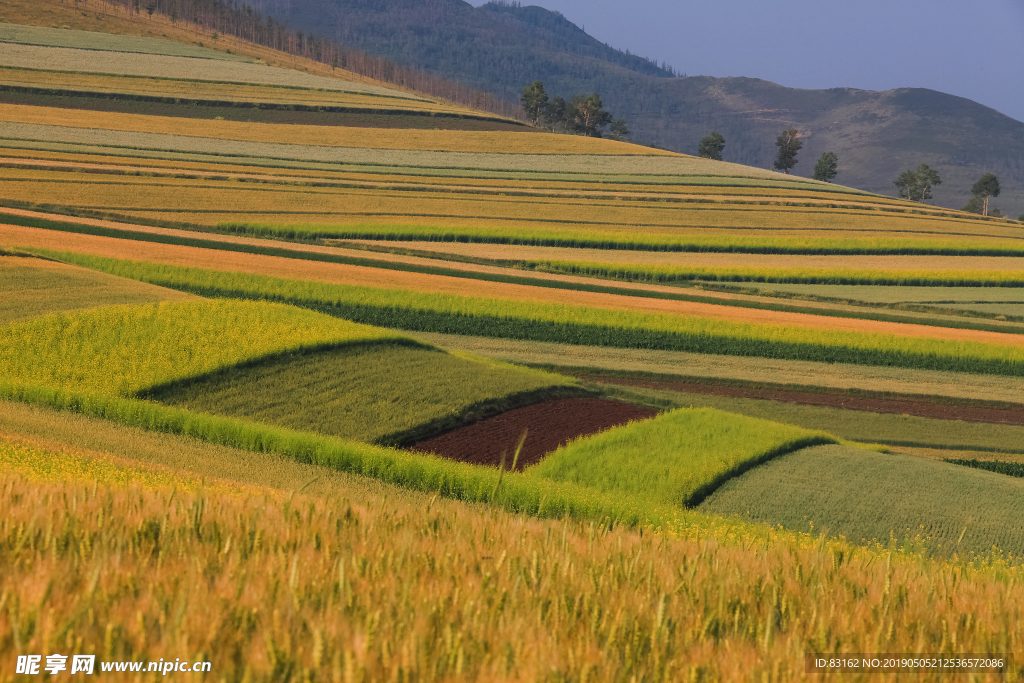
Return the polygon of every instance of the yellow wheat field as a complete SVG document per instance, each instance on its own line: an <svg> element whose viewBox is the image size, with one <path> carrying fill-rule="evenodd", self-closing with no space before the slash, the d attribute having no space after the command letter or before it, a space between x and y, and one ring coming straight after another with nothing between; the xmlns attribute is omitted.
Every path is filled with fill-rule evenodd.
<svg viewBox="0 0 1024 683"><path fill-rule="evenodd" d="M0 151L0 162L30 168L34 165L44 165L49 159L70 169L108 170L113 173L126 170L130 172L164 174L203 172L211 175L300 182L354 182L465 189L472 192L518 190L616 198L637 195L649 198L691 198L779 203L813 201L823 203L836 203L845 206L878 206L908 208L908 204L902 200L841 192L826 192L771 186L726 186L732 179L718 179L714 185L701 185L696 178L693 184L646 184L628 181L595 183L563 180L469 177L438 175L412 175L400 173L374 173L286 168L127 157L7 148ZM913 206L913 210L931 214L949 212L941 207ZM970 216L964 215L963 220L970 220ZM749 179L753 183L765 182Z"/></svg>
<svg viewBox="0 0 1024 683"><path fill-rule="evenodd" d="M290 186L246 183L231 180L158 178L97 178L93 175L3 168L0 200L74 206L161 219L211 225L226 222L279 225L377 223L472 227L479 231L492 230L495 234L522 235L508 230L523 226L532 231L575 231L629 233L642 242L647 236L686 237L708 230L728 230L730 235L760 234L773 237L862 239L919 237L928 240L942 240L941 232L960 232L953 241L962 244L968 240L993 241L1012 236L1016 229L1006 224L861 211L836 211L799 207L772 207L644 202L626 199L530 198L427 191L404 192L386 189Z"/></svg>
<svg viewBox="0 0 1024 683"><path fill-rule="evenodd" d="M776 535L767 543L735 532L728 538L675 538L566 522L546 522L400 494L362 504L311 497L239 496L81 483L38 483L10 473L0 480L0 540L8 549L0 579L10 618L0 621L0 638L11 643L16 625L35 624L19 632L24 652L68 650L63 632L74 633L73 650L97 655L98 661L211 661L211 674L227 680L280 681L282 668L294 678L347 681L420 680L451 681L626 680L818 681L823 677L804 673L805 652L1002 653L1019 649L1024 638L1024 590L1016 568L945 565L896 550L857 550L843 543ZM1022 670L1015 662L1008 674L974 679L1018 681ZM49 609L32 613L45 594ZM7 667L0 680L13 681Z"/></svg>

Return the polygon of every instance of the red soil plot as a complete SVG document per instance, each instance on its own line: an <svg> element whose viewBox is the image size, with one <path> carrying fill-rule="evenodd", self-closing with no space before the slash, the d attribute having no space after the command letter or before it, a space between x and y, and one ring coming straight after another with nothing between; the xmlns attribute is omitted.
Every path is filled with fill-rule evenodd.
<svg viewBox="0 0 1024 683"><path fill-rule="evenodd" d="M444 457L474 464L496 466L500 464L503 450L507 454L505 467L510 469L516 446L524 430L528 430L528 434L518 458L516 469L520 470L539 461L544 456L577 437L594 434L632 421L650 418L657 414L656 410L617 401L594 398L568 398L549 401L509 411L414 445L411 450L431 453Z"/></svg>

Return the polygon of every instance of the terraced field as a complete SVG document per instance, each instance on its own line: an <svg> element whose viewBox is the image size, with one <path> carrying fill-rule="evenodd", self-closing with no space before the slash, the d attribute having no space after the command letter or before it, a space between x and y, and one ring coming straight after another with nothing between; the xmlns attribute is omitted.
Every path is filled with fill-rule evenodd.
<svg viewBox="0 0 1024 683"><path fill-rule="evenodd" d="M114 659L208 656L223 680L821 680L805 672L804 654L865 652L1008 653L1024 643L1020 517L1024 425L1024 225L622 142L555 134L239 41L101 3L85 7L17 0L1 13L46 26L0 25L0 524L1 651L68 646ZM50 15L119 32L123 35L56 29Z"/></svg>
<svg viewBox="0 0 1024 683"><path fill-rule="evenodd" d="M135 304L194 299L192 295L106 275L101 273L56 262L23 256L0 256L0 291L20 293L17 297L7 296L0 306L0 325L49 313L118 304Z"/></svg>
<svg viewBox="0 0 1024 683"><path fill-rule="evenodd" d="M170 405L357 440L390 443L412 442L511 407L538 402L545 398L583 393L562 377L451 355L437 350L403 345L376 344L327 352L290 357L208 377L147 393L147 397Z"/></svg>
<svg viewBox="0 0 1024 683"><path fill-rule="evenodd" d="M727 482L701 505L701 509L795 529L824 528L858 542L886 541L892 533L927 538L932 546L965 551L984 551L996 546L1019 553L1024 544L1019 519L1024 493L1024 482L1016 478L898 454L883 454L834 446L820 446L775 459Z"/></svg>

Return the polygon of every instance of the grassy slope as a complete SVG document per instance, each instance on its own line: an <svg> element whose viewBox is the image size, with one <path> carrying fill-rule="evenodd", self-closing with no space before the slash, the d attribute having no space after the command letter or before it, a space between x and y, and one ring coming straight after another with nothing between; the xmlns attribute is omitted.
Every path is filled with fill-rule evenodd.
<svg viewBox="0 0 1024 683"><path fill-rule="evenodd" d="M669 504L695 505L726 480L779 454L811 445L834 442L833 438L823 433L734 415L711 409L680 409L649 420L612 429L597 435L579 439L553 453L526 471L532 476L589 486L602 491L623 493Z"/></svg>
<svg viewBox="0 0 1024 683"><path fill-rule="evenodd" d="M234 369L151 393L148 397L171 405L362 441L394 442L407 440L412 432L419 435L443 431L479 415L540 400L543 396L579 393L572 382L561 377L487 361L452 355L438 350L397 345L379 344L281 358L242 369Z"/></svg>
<svg viewBox="0 0 1024 683"><path fill-rule="evenodd" d="M109 396L129 396L148 388L281 353L340 346L347 343L402 339L393 333L285 306L262 303L227 301L191 301L132 306L118 306L71 314L54 314L0 328L0 369L6 385L33 385L81 392L95 392Z"/></svg>
<svg viewBox="0 0 1024 683"><path fill-rule="evenodd" d="M51 313L118 304L140 304L161 301L176 301L194 299L192 295L98 272L41 259L15 256L0 256L0 288L5 294L0 306L0 325Z"/></svg>
<svg viewBox="0 0 1024 683"><path fill-rule="evenodd" d="M787 454L727 482L701 505L703 511L731 515L796 530L823 529L856 542L877 540L885 542L892 532L899 539L905 535L929 537L932 549L946 553L986 552L994 546L1016 556L1024 555L1024 531L1019 522L1024 512L1024 481L1000 474L897 454L882 454L840 446L821 446Z"/></svg>

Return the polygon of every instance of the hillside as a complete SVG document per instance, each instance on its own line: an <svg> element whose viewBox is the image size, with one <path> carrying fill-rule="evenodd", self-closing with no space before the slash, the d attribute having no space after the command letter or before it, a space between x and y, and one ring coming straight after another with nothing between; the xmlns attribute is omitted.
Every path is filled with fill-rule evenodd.
<svg viewBox="0 0 1024 683"><path fill-rule="evenodd" d="M461 0L389 0L371 3L360 0L255 0L254 7L296 27L514 100L534 78L544 81L550 94L601 93L607 109L628 119L635 140L693 154L700 139L713 129L726 136L725 160L768 168L775 155L774 138L782 128L797 127L807 136L795 174L809 177L815 160L823 151L835 151L841 160L839 182L870 191L894 195L893 179L902 171L924 162L938 169L945 181L935 189L935 204L958 209L969 199L969 186L987 171L999 174L1004 192L994 204L1012 218L1024 213L1024 124L969 100L930 90L909 88L878 92L851 89L799 90L752 78L674 77L671 71L603 44L559 14L535 6L521 7L491 3L475 8Z"/></svg>
<svg viewBox="0 0 1024 683"><path fill-rule="evenodd" d="M615 140L550 133L416 89L223 34L229 12L201 26L121 6L16 0L35 25L0 28L0 240L0 596L0 655L34 676L29 653L96 652L96 671L207 671L226 681L765 681L832 680L807 671L805 654L970 652L992 658L978 678L1024 678L1022 663L1000 659L1024 644L1024 498L1024 246L1021 223L907 202L849 187ZM160 9L209 8L211 0L153 0Z"/></svg>

